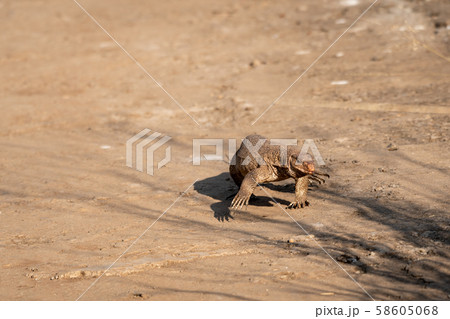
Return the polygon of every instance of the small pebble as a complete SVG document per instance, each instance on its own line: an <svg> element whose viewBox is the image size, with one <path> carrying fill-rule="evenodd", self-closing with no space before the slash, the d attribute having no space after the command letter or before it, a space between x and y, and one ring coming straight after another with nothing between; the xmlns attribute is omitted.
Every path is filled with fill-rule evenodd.
<svg viewBox="0 0 450 319"><path fill-rule="evenodd" d="M339 81L333 81L332 80L331 85L347 85L349 82L345 80L341 80Z"/></svg>
<svg viewBox="0 0 450 319"><path fill-rule="evenodd" d="M305 55L310 54L310 51L308 50L298 50L300 51L296 51L295 54L298 55Z"/></svg>
<svg viewBox="0 0 450 319"><path fill-rule="evenodd" d="M340 3L343 6L355 6L359 4L359 0L341 0Z"/></svg>
<svg viewBox="0 0 450 319"><path fill-rule="evenodd" d="M332 292L322 292L324 293L320 293L320 295L325 296L333 296L336 294Z"/></svg>
<svg viewBox="0 0 450 319"><path fill-rule="evenodd" d="M398 150L398 148L394 143L390 143L387 147L388 151L394 151Z"/></svg>
<svg viewBox="0 0 450 319"><path fill-rule="evenodd" d="M262 64L262 62L260 60L256 59L252 61L249 63L250 68L251 67L254 68Z"/></svg>
<svg viewBox="0 0 450 319"><path fill-rule="evenodd" d="M421 25L418 25L414 26L414 29L418 31L420 31L425 30L425 26Z"/></svg>
<svg viewBox="0 0 450 319"><path fill-rule="evenodd" d="M316 237L313 235L301 235L293 237L288 240L289 243L294 243L304 241L308 241L313 239Z"/></svg>

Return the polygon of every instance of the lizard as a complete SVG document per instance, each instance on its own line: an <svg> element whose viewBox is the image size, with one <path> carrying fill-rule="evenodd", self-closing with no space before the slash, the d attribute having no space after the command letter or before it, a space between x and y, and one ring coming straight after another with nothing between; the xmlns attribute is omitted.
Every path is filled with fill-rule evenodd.
<svg viewBox="0 0 450 319"><path fill-rule="evenodd" d="M286 146L274 145L265 137L258 135L249 135L243 141L233 158L229 167L230 174L236 185L240 188L238 192L231 202L231 209L238 209L248 205L249 200L256 186L262 183L269 182L280 181L292 178L295 180L295 200L288 205L287 208L296 208L309 206L307 199L307 194L309 179L315 180L320 184L326 181L319 176L330 176L327 174L316 172L313 160L309 154L300 155L301 148L296 145L288 145Z"/></svg>

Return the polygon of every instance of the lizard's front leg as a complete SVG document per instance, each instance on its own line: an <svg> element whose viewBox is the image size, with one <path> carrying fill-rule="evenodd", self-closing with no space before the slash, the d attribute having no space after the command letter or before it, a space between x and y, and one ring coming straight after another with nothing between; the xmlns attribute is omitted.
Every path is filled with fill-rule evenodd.
<svg viewBox="0 0 450 319"><path fill-rule="evenodd" d="M261 183L273 180L272 175L270 168L266 165L255 169L249 172L245 177L241 184L240 189L232 201L231 206L232 209L241 209L244 205L247 206L250 198L256 186Z"/></svg>
<svg viewBox="0 0 450 319"><path fill-rule="evenodd" d="M308 175L306 175L296 180L295 191L295 201L290 203L290 205L286 208L296 208L309 206L309 203L306 198L307 198L307 194L308 186L309 182Z"/></svg>

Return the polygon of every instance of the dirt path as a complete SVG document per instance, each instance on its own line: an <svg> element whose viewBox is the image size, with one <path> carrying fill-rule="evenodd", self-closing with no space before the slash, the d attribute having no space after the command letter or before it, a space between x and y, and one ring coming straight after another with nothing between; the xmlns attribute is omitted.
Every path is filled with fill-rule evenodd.
<svg viewBox="0 0 450 319"><path fill-rule="evenodd" d="M146 1L79 1L170 93L200 125L196 124L72 1L0 1L0 111L0 300L75 300L193 183L187 191L81 299L220 300L370 300L449 299L449 182L450 54L448 21L450 5L444 1L380 1L309 70L290 91L252 126L253 122L370 5L371 1L220 1ZM311 207L288 212L314 238L308 236L271 198L284 206L294 197L292 184L265 185L246 211L236 212L227 220L229 197L238 190L229 177L227 164L219 161L205 161L199 166L192 166L192 138L242 138L252 132L275 138L314 139L332 176L327 185L310 189ZM151 176L125 166L125 141L146 127L171 137L172 161ZM164 157L164 149L155 156Z"/></svg>

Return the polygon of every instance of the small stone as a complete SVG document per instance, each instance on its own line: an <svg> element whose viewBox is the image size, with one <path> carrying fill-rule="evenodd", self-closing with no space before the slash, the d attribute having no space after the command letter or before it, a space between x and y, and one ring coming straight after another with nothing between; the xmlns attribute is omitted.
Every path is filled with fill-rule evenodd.
<svg viewBox="0 0 450 319"><path fill-rule="evenodd" d="M343 6L349 7L351 6L355 6L359 4L359 0L341 0L340 3Z"/></svg>
<svg viewBox="0 0 450 319"><path fill-rule="evenodd" d="M343 254L337 257L336 256L336 260L343 263L351 264L357 262L360 258L357 256L347 254Z"/></svg>
<svg viewBox="0 0 450 319"><path fill-rule="evenodd" d="M61 277L57 274L53 275L55 276L50 277L50 280L56 280L60 278Z"/></svg>
<svg viewBox="0 0 450 319"><path fill-rule="evenodd" d="M422 31L425 30L425 26L423 25L418 25L414 26L414 29L418 31Z"/></svg>
<svg viewBox="0 0 450 319"><path fill-rule="evenodd" d="M447 28L448 26L446 22L447 21L439 20L437 21L435 21L435 27L436 29L441 28Z"/></svg>
<svg viewBox="0 0 450 319"><path fill-rule="evenodd" d="M387 147L388 151L394 151L398 150L398 146L393 143L390 143Z"/></svg>
<svg viewBox="0 0 450 319"><path fill-rule="evenodd" d="M339 143L344 143L348 141L350 139L346 137L341 137L343 138L336 138L334 141L334 142Z"/></svg>
<svg viewBox="0 0 450 319"><path fill-rule="evenodd" d="M311 53L309 50L298 50L300 51L296 51L295 54L298 55L307 55Z"/></svg>
<svg viewBox="0 0 450 319"><path fill-rule="evenodd" d="M325 296L333 296L336 294L332 292L322 292L324 293L320 293L320 295Z"/></svg>
<svg viewBox="0 0 450 319"><path fill-rule="evenodd" d="M254 68L260 65L261 65L261 61L257 59L256 59L251 62L249 64L250 67Z"/></svg>
<svg viewBox="0 0 450 319"><path fill-rule="evenodd" d="M347 85L349 82L346 80L339 80L337 81L333 81L332 80L331 85Z"/></svg>
<svg viewBox="0 0 450 319"><path fill-rule="evenodd" d="M369 258L378 258L379 256L379 254L374 251L371 251L368 255Z"/></svg>
<svg viewBox="0 0 450 319"><path fill-rule="evenodd" d="M289 243L295 243L305 241L309 241L313 239L314 239L314 235L298 235L293 237L288 240Z"/></svg>

